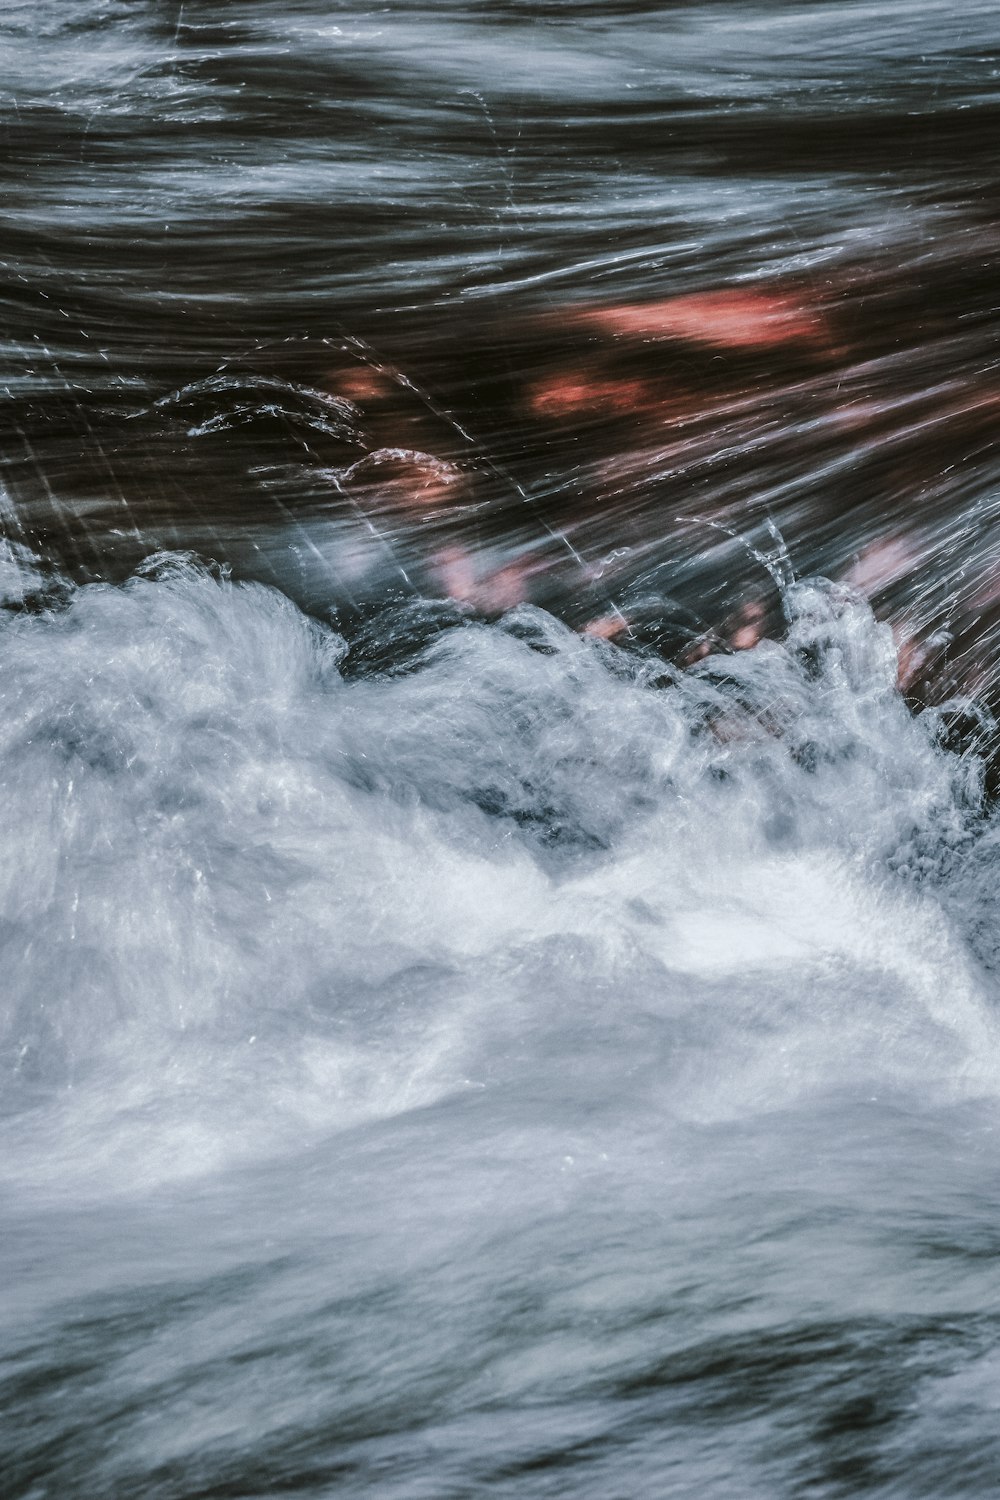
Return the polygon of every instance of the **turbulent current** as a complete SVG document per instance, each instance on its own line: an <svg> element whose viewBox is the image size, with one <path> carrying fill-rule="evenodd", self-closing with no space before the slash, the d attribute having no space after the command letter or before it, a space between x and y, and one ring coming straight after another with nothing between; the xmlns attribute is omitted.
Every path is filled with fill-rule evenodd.
<svg viewBox="0 0 1000 1500"><path fill-rule="evenodd" d="M4 1464L8 1495L574 1495L975 1494L996 1484L999 1046L993 922L1000 868L993 832L976 824L976 777L897 696L892 638L857 600L818 583L790 589L786 640L679 675L579 636L533 608L443 634L407 672L352 680L338 671L344 642L273 591L164 558L124 588L93 585L3 626L3 946Z"/></svg>
<svg viewBox="0 0 1000 1500"><path fill-rule="evenodd" d="M8 0L0 27L0 1287L0 1495L5 1500L466 1500L782 1500L990 1496L1000 1487L1000 828L996 213L1000 20L992 4L501 0L487 8L435 0L364 7L347 0Z"/></svg>

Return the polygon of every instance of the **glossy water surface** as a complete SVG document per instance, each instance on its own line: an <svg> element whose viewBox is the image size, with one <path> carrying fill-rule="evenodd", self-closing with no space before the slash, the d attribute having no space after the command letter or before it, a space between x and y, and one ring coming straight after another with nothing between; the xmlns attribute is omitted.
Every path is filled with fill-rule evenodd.
<svg viewBox="0 0 1000 1500"><path fill-rule="evenodd" d="M987 1496L1000 1484L1000 1225L996 783L997 149L1000 13L989 3L397 3L368 9L316 0L9 0L1 22L0 723L0 1491L12 1500L234 1497L901 1497Z"/></svg>

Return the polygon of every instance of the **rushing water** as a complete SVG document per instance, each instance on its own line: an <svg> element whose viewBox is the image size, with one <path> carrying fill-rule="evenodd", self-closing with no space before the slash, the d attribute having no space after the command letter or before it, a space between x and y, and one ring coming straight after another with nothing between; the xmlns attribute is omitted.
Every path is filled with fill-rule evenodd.
<svg viewBox="0 0 1000 1500"><path fill-rule="evenodd" d="M997 772L997 245L1000 14L992 4L508 0L479 9L447 0L359 8L332 0L7 0L0 30L3 309L0 426L0 1226L0 1494L13 1500L317 1497L944 1497L994 1494L1000 1484L1000 1102Z"/></svg>

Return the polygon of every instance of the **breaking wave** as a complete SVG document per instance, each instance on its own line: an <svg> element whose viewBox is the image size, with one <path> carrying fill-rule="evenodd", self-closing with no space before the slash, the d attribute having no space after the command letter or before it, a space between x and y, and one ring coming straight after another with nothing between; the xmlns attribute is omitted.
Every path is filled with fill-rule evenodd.
<svg viewBox="0 0 1000 1500"><path fill-rule="evenodd" d="M785 638L683 671L575 634L540 610L520 606L494 625L462 622L380 672L358 663L335 630L264 586L239 584L185 556L158 556L125 585L60 586L11 552L1 650L3 1169L8 1235L8 1493L136 1494L605 1494L629 1464L629 1493L775 1494L803 1460L775 1409L808 1426L819 1493L852 1493L837 1467L846 1439L865 1485L895 1484L921 1450L959 1451L967 1494L996 1470L996 1444L972 1442L994 1390L984 1284L998 1093L992 912L999 870L976 762L940 747L940 715L912 716L896 691L893 638L856 595L818 579L787 589ZM951 1493L928 1458L924 1493Z"/></svg>

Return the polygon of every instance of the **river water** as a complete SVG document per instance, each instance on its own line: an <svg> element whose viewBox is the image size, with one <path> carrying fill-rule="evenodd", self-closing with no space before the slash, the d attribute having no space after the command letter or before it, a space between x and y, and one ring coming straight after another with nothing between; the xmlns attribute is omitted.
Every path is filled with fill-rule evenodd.
<svg viewBox="0 0 1000 1500"><path fill-rule="evenodd" d="M1000 1077L997 782L997 244L1000 13L990 4L592 1L354 5L333 0L8 0L0 27L3 312L0 470L0 1137L0 1492L11 1500L315 1497L938 1497L992 1495L1000 1484Z"/></svg>

